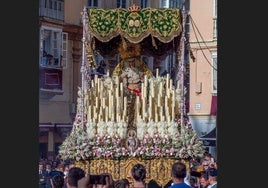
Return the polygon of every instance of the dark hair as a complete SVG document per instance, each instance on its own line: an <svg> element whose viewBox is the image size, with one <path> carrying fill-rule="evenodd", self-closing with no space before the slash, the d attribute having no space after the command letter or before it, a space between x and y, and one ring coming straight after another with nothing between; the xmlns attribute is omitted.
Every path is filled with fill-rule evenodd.
<svg viewBox="0 0 268 188"><path fill-rule="evenodd" d="M205 152L204 157L208 157L212 158L212 154L210 153L206 153Z"/></svg>
<svg viewBox="0 0 268 188"><path fill-rule="evenodd" d="M56 175L51 178L52 179L52 183L55 188L63 188L64 184L64 177L61 175Z"/></svg>
<svg viewBox="0 0 268 188"><path fill-rule="evenodd" d="M53 178L55 176L63 176L64 178L64 173L60 171L56 170L51 170L53 171L50 171L48 175L49 175L50 178Z"/></svg>
<svg viewBox="0 0 268 188"><path fill-rule="evenodd" d="M217 176L217 169L213 168L211 168L210 170L209 168L208 175L213 177Z"/></svg>
<svg viewBox="0 0 268 188"><path fill-rule="evenodd" d="M67 177L67 181L70 186L77 186L78 180L79 180L84 177L85 177L85 171L79 167L72 167L69 171Z"/></svg>
<svg viewBox="0 0 268 188"><path fill-rule="evenodd" d="M134 179L135 180L141 182L139 181L144 181L144 180L146 177L146 169L143 165L138 163L139 164L136 164L132 167L131 172L132 176Z"/></svg>
<svg viewBox="0 0 268 188"><path fill-rule="evenodd" d="M204 178L207 182L208 180L208 172L206 171L202 171L204 172L201 172L200 178Z"/></svg>
<svg viewBox="0 0 268 188"><path fill-rule="evenodd" d="M186 165L184 163L180 162L175 162L172 166L171 172L173 177L176 178L180 179L184 179L186 176L187 171L186 170Z"/></svg>
<svg viewBox="0 0 268 188"><path fill-rule="evenodd" d="M130 185L130 181L129 183L128 179L124 178L122 179L116 180L113 185L114 188L125 188Z"/></svg>

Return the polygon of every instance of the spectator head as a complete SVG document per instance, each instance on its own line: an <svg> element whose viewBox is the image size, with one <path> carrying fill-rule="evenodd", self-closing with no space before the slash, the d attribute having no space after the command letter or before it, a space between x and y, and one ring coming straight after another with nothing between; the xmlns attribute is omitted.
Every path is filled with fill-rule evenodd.
<svg viewBox="0 0 268 188"><path fill-rule="evenodd" d="M200 177L199 180L200 184L202 188L207 188L209 184L208 178L208 174L205 170L204 172L202 172Z"/></svg>
<svg viewBox="0 0 268 188"><path fill-rule="evenodd" d="M146 169L143 165L138 163L139 164L135 164L131 169L131 175L134 180L139 182L143 182L145 180L146 176Z"/></svg>
<svg viewBox="0 0 268 188"><path fill-rule="evenodd" d="M213 169L209 169L208 174L208 180L210 184L216 183L217 181L217 169L211 168Z"/></svg>
<svg viewBox="0 0 268 188"><path fill-rule="evenodd" d="M209 161L211 161L212 155L209 153L205 153L204 158L204 160Z"/></svg>
<svg viewBox="0 0 268 188"><path fill-rule="evenodd" d="M79 167L73 167L71 168L70 168L68 173L67 176L67 184L71 185L69 186L73 186L77 187L78 180L79 180L84 177L85 177L85 171Z"/></svg>
<svg viewBox="0 0 268 188"><path fill-rule="evenodd" d="M128 179L123 178L123 179L116 180L114 183L114 188L129 188L130 182L129 183Z"/></svg>
<svg viewBox="0 0 268 188"><path fill-rule="evenodd" d="M172 178L173 179L181 180L181 181L185 178L187 174L186 165L184 163L180 162L175 162L172 166L171 172Z"/></svg>

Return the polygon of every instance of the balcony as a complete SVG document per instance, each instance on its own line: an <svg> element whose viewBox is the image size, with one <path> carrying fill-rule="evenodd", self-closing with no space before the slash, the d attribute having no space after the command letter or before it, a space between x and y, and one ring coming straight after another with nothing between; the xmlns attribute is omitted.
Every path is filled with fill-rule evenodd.
<svg viewBox="0 0 268 188"><path fill-rule="evenodd" d="M40 0L39 12L39 16L41 17L45 17L57 20L63 21L64 19L64 4L63 0Z"/></svg>
<svg viewBox="0 0 268 188"><path fill-rule="evenodd" d="M61 95L63 94L62 81L62 70L48 67L40 67L39 71L39 80L40 94L40 98L44 99L48 99L53 97L56 95Z"/></svg>

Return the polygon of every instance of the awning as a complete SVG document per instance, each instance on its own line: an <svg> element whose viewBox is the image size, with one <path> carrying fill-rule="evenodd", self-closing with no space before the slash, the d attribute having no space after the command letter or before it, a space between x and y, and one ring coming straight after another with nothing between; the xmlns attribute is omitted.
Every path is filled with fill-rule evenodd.
<svg viewBox="0 0 268 188"><path fill-rule="evenodd" d="M207 134L201 137L200 136L200 140L202 140L204 145L207 146L214 146L215 148L216 144L216 139L217 141L216 136L217 136L216 133L216 126L214 129Z"/></svg>
<svg viewBox="0 0 268 188"><path fill-rule="evenodd" d="M199 138L201 139L212 140L216 140L216 127L213 129L207 134Z"/></svg>

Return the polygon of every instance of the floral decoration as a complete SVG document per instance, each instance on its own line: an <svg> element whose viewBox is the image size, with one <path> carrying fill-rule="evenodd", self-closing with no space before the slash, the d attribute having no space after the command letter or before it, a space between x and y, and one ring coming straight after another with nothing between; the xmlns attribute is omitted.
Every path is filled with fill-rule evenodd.
<svg viewBox="0 0 268 188"><path fill-rule="evenodd" d="M59 155L62 159L67 160L65 159L86 160L92 158L102 158L119 159L129 157L141 157L145 158L166 157L170 157L184 159L190 159L196 157L202 157L205 151L203 144L189 123L187 123L181 126L178 126L179 130L177 134L172 136L169 134L164 134L164 136L159 133L154 134L153 136L148 134L149 133L144 134L143 138L139 140L139 144L135 151L132 154L125 146L125 139L116 134L112 136L108 134L101 136L97 133L94 138L89 138L87 131L84 130L82 124L76 125L59 148ZM175 121L179 122L180 120Z"/></svg>

